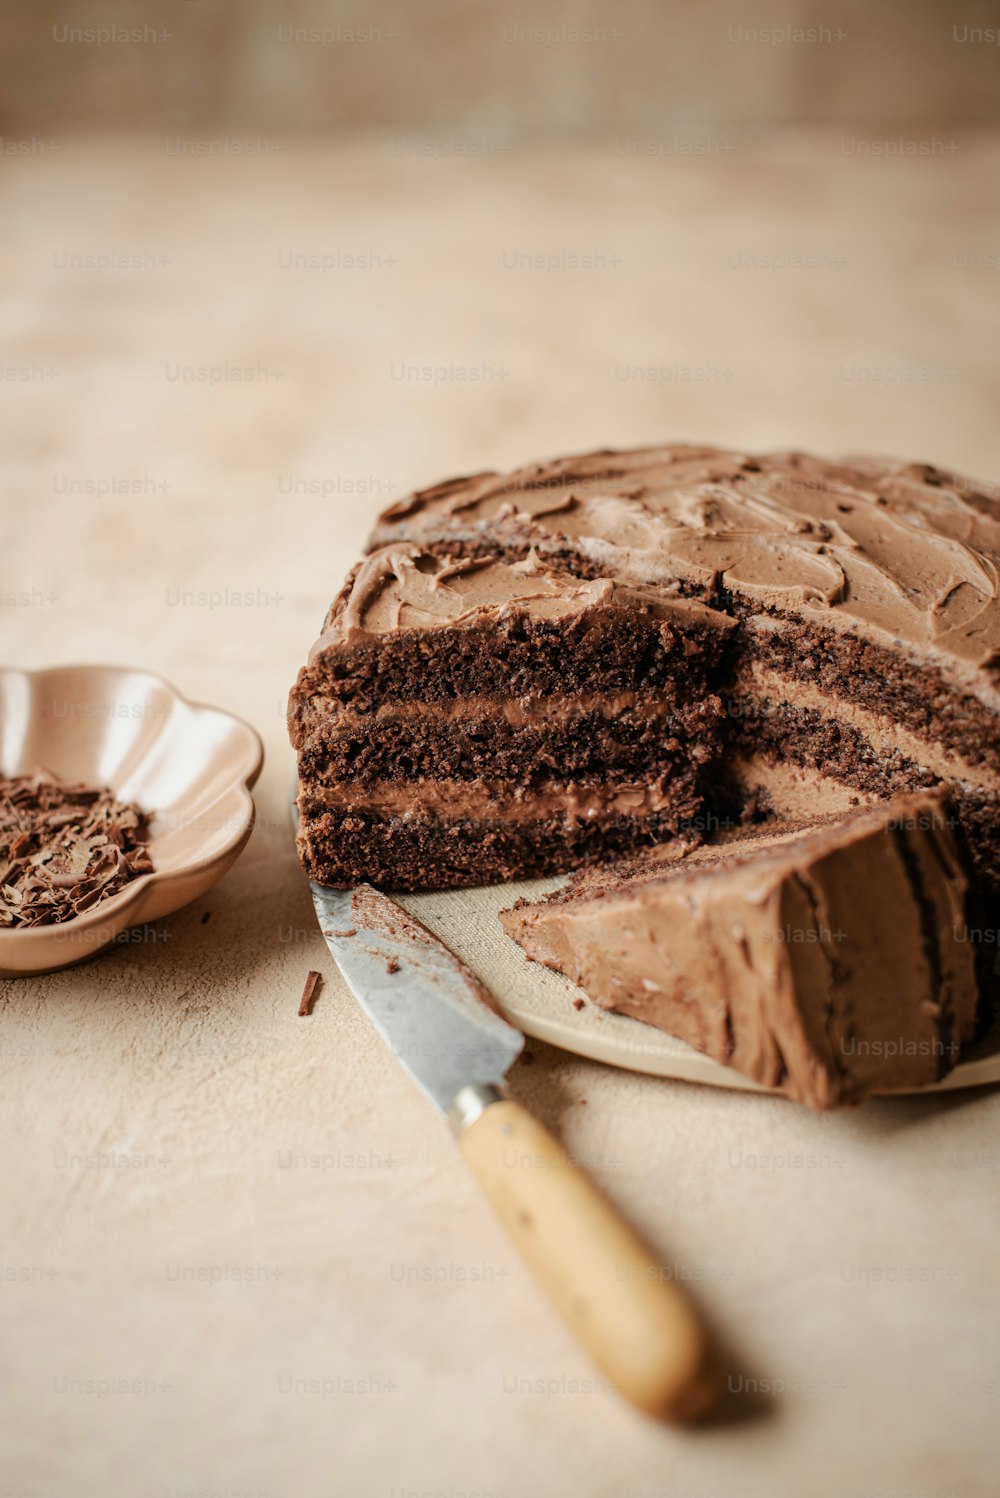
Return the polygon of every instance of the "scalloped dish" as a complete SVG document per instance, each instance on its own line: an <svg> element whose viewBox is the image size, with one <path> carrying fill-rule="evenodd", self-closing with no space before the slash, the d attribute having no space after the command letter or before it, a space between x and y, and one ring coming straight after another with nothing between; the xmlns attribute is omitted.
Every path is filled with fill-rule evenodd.
<svg viewBox="0 0 1000 1498"><path fill-rule="evenodd" d="M0 772L9 777L43 770L63 781L110 788L119 800L137 803L150 819L147 845L154 868L90 910L59 924L0 931L0 976L11 977L52 971L88 959L112 943L128 928L166 916L200 896L228 871L248 840L256 816L251 791L263 765L263 749L257 733L241 719L225 711L188 701L164 678L140 669L89 665L30 671L0 667Z"/></svg>

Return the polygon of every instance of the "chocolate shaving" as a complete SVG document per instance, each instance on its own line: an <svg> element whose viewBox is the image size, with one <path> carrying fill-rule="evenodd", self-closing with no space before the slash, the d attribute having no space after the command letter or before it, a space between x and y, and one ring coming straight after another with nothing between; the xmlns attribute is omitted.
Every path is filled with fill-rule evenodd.
<svg viewBox="0 0 1000 1498"><path fill-rule="evenodd" d="M311 1015L317 994L318 986L321 980L321 973L311 970L307 976L303 990L298 1011L300 1017Z"/></svg>
<svg viewBox="0 0 1000 1498"><path fill-rule="evenodd" d="M109 789L65 784L42 771L31 776L0 777L0 930L63 923L118 893L135 878L154 870L147 846L148 819L138 806L118 802Z"/></svg>

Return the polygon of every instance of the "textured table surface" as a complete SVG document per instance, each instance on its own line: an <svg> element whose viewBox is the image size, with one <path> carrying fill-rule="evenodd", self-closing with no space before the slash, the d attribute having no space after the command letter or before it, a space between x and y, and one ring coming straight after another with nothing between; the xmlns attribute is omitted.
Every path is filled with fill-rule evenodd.
<svg viewBox="0 0 1000 1498"><path fill-rule="evenodd" d="M145 665L255 723L268 748L255 833L236 869L205 899L86 968L2 985L3 1336L1 1492L40 1498L87 1495L404 1498L404 1494L766 1498L776 1495L992 1495L1000 1394L997 1298L998 1101L995 1089L817 1118L784 1102L660 1081L575 1060L535 1043L510 1080L694 1289L731 1353L730 1400L716 1427L674 1434L633 1415L593 1378L516 1263L438 1121L381 1050L329 966L294 858L285 810L293 764L282 725L286 690L375 511L417 482L576 448L668 438L908 454L997 478L997 143L965 136L924 157L861 156L845 139L794 136L691 158L667 141L534 157L383 139L335 148L228 140L213 158L161 141L37 149L2 161L2 657L16 665L95 660ZM308 968L326 975L313 1018L296 1017Z"/></svg>

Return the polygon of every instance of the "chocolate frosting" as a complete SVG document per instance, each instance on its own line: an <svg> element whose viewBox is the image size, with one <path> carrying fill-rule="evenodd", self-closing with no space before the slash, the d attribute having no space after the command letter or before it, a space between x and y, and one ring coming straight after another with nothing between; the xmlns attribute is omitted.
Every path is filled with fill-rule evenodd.
<svg viewBox="0 0 1000 1498"><path fill-rule="evenodd" d="M977 1002L975 951L969 927L969 886L941 791L912 794L805 829L745 834L693 850L678 842L639 856L616 873L588 872L539 905L521 902L500 919L530 957L569 975L599 1004L664 1028L724 1063L815 1108L860 1100L869 1093L930 1082L954 1066L959 1046L973 1035Z"/></svg>
<svg viewBox="0 0 1000 1498"><path fill-rule="evenodd" d="M427 552L418 544L396 542L374 552L356 569L326 619L322 635L311 651L310 664L327 648L358 643L361 638L414 629L430 629L489 623L514 609L534 619L554 620L616 602L640 608L663 620L682 615L688 623L698 620L726 631L733 626L730 618L693 600L669 597L653 587L616 582L608 578L580 579L547 566L533 553L521 561L440 558Z"/></svg>
<svg viewBox="0 0 1000 1498"><path fill-rule="evenodd" d="M708 447L672 445L623 452L603 451L524 467L508 474L484 473L423 490L383 513L372 539L377 546L400 537L436 543L453 538L467 545L497 540L512 548L532 544L543 554L572 548L594 570L641 583L697 585L708 595L722 587L766 608L811 616L834 628L870 633L882 643L929 655L973 689L995 690L1000 676L1000 504L995 492L927 464L858 457L832 461L792 451L750 455Z"/></svg>

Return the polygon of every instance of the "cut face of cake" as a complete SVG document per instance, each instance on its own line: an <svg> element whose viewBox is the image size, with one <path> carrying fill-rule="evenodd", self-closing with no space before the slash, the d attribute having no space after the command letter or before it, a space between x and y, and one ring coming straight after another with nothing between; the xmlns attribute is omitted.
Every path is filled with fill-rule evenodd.
<svg viewBox="0 0 1000 1498"><path fill-rule="evenodd" d="M337 886L367 880L401 890L476 884L559 871L683 832L701 811L700 769L719 753L722 706L711 689L733 621L718 611L665 590L603 578L583 579L543 564L533 554L514 560L457 558L398 541L373 553L348 579L290 696L288 725L299 763L299 850L311 878Z"/></svg>
<svg viewBox="0 0 1000 1498"><path fill-rule="evenodd" d="M816 1109L857 1102L873 1091L918 1086L947 1074L975 1030L978 992L975 903L947 801L939 791L907 795L805 828L757 829L693 849L680 843L637 856L616 870L580 874L563 890L537 905L522 901L500 917L506 931L534 959L569 976L599 1005L656 1025L727 1065Z"/></svg>
<svg viewBox="0 0 1000 1498"><path fill-rule="evenodd" d="M434 551L515 559L532 549L546 561L576 575L681 592L737 619L715 684L727 709L725 740L715 782L722 801L785 817L842 810L904 791L948 783L979 874L995 900L1000 900L1000 510L996 492L925 464L855 458L834 462L794 452L750 455L697 446L663 446L627 452L599 452L450 482L416 494L384 514L372 538L375 545L406 539Z"/></svg>

